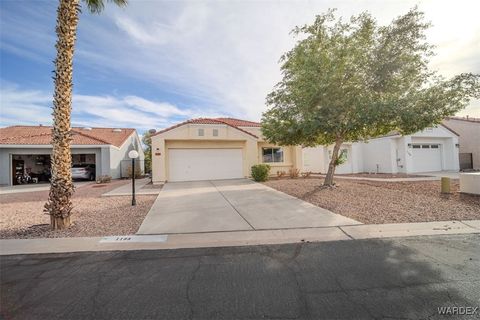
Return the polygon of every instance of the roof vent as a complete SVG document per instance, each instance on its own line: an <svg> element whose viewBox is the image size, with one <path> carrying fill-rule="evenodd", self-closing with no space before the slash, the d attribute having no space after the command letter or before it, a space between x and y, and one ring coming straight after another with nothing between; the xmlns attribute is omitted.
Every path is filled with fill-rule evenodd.
<svg viewBox="0 0 480 320"><path fill-rule="evenodd" d="M93 129L90 127L84 127L83 130L90 131Z"/></svg>
<svg viewBox="0 0 480 320"><path fill-rule="evenodd" d="M122 130L118 128L115 128L111 131L116 132L122 132Z"/></svg>

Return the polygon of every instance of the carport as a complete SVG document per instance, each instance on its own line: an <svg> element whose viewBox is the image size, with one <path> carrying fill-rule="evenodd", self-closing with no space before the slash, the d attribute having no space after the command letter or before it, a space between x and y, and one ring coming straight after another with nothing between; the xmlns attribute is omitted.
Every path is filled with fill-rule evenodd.
<svg viewBox="0 0 480 320"><path fill-rule="evenodd" d="M0 150L2 161L5 159L5 164L1 166L9 169L2 171L2 180L4 185L17 185L22 183L19 177L26 174L39 183L45 183L49 181L50 177L50 163L52 150L51 146L39 146L35 148L28 148L24 146L21 148L3 148ZM72 164L95 164L97 176L101 175L101 148L84 148L74 147L72 150Z"/></svg>

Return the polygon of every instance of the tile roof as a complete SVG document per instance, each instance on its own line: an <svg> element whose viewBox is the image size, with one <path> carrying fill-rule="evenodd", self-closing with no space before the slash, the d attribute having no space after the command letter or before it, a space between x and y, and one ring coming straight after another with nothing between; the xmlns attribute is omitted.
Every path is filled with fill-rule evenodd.
<svg viewBox="0 0 480 320"><path fill-rule="evenodd" d="M258 139L257 136L247 131L242 129L241 127L260 127L260 123L230 118L197 118L195 119L191 119L180 123L165 129L159 131L152 136L157 135L171 130L187 124L222 124L227 125L236 129L253 137Z"/></svg>
<svg viewBox="0 0 480 320"><path fill-rule="evenodd" d="M214 118L216 119L237 127L260 127L261 125L260 123L256 122L238 119L232 118Z"/></svg>
<svg viewBox="0 0 480 320"><path fill-rule="evenodd" d="M480 118L470 117L450 117L446 119L447 121L450 120L457 120L462 121L473 122L480 123Z"/></svg>
<svg viewBox="0 0 480 320"><path fill-rule="evenodd" d="M72 130L72 145L113 145L119 148L135 130L131 128L94 128L88 129L84 128L74 127ZM9 126L11 127L0 128L0 144L9 145L47 145L51 144L52 128L51 126Z"/></svg>

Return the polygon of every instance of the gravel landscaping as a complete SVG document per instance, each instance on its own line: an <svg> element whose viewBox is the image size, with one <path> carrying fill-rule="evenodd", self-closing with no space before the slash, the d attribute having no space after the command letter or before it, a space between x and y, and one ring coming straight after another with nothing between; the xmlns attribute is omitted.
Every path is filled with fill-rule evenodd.
<svg viewBox="0 0 480 320"><path fill-rule="evenodd" d="M387 179L398 178L412 178L427 177L423 175L419 175L400 173L395 174L383 173L377 173L379 174L371 173L357 173L355 174L338 174L337 176L348 177L352 177L373 178Z"/></svg>
<svg viewBox="0 0 480 320"><path fill-rule="evenodd" d="M137 196L137 205L132 208L130 196L106 197L100 197L104 193L110 191L129 182L128 180L117 180L107 184L91 184L78 188L73 196L74 210L72 217L72 227L67 230L57 231L50 230L49 223L49 216L43 213L43 206L48 197L48 191L43 191L0 195L0 210L1 214L0 229L0 238L74 237L118 235L123 235L135 233L155 200L157 195L145 195Z"/></svg>
<svg viewBox="0 0 480 320"><path fill-rule="evenodd" d="M331 211L367 224L415 222L457 220L465 220L480 219L480 196L460 194L458 180L452 180L452 195L440 195L440 181L391 182L338 179L336 188L319 188L324 179L310 178L312 179L284 179L272 180L265 182L266 185Z"/></svg>

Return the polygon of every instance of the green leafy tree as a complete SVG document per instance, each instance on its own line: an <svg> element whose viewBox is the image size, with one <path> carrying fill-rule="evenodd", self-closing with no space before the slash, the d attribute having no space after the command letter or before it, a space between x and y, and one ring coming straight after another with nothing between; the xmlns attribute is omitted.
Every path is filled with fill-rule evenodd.
<svg viewBox="0 0 480 320"><path fill-rule="evenodd" d="M414 8L406 14L395 19L387 26L379 26L374 18L366 12L352 17L347 22L335 18L333 9L324 14L317 16L313 24L295 28L292 33L300 38L295 47L281 57L283 78L267 97L268 111L263 114L262 131L267 141L283 145L301 145L306 146L333 145L332 155L324 185L331 186L341 144L346 141L360 141L383 135L395 130L403 134L410 134L439 123L446 117L454 114L465 107L470 99L480 97L479 75L464 73L447 80L428 68L429 60L433 53L433 47L426 42L425 32L431 24L424 22L423 13Z"/></svg>
<svg viewBox="0 0 480 320"><path fill-rule="evenodd" d="M142 141L145 147L144 148L145 159L144 157L145 164L145 171L149 173L151 172L152 160L152 149L151 136L156 133L155 129L150 129L149 131L145 132L142 138Z"/></svg>
<svg viewBox="0 0 480 320"><path fill-rule="evenodd" d="M48 201L45 205L45 213L50 215L52 229L63 229L71 226L70 218L73 205L71 200L74 190L71 173L71 152L70 147L72 138L71 127L72 94L73 82L73 59L80 8L80 0L59 0L57 11L56 30L57 38L56 47L57 53L55 61L53 109L52 151L51 166L51 183ZM100 13L104 7L104 0L82 0L91 13ZM120 6L127 5L127 0L110 0Z"/></svg>

